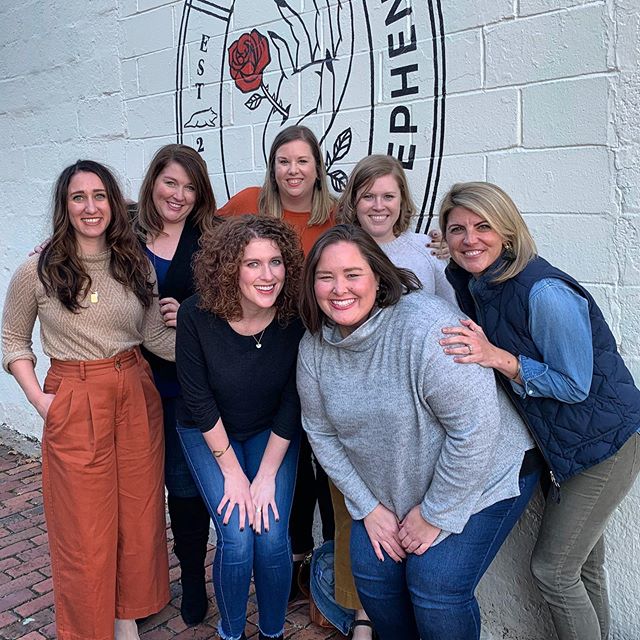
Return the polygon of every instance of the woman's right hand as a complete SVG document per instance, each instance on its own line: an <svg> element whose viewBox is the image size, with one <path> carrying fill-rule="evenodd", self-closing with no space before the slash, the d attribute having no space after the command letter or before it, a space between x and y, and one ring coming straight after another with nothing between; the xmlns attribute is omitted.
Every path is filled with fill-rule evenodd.
<svg viewBox="0 0 640 640"><path fill-rule="evenodd" d="M383 548L393 561L399 562L406 557L406 553L401 544L399 534L399 523L394 513L379 503L363 520L364 525L375 553L377 557L380 561L384 561Z"/></svg>
<svg viewBox="0 0 640 640"><path fill-rule="evenodd" d="M224 509L223 525L227 525L231 517L233 510L237 505L239 512L239 529L243 530L247 521L251 527L254 522L254 506L250 490L250 484L248 479L242 470L239 469L224 475L224 494L217 508L218 515L223 515Z"/></svg>
<svg viewBox="0 0 640 640"><path fill-rule="evenodd" d="M50 407L55 397L55 394L50 394L43 392L41 392L36 399L32 400L32 404L42 419L45 420Z"/></svg>

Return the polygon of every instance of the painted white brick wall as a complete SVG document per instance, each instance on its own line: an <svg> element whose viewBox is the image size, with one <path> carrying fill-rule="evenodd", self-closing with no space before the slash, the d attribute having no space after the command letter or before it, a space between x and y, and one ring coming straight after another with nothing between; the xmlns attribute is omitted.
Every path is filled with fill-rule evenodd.
<svg viewBox="0 0 640 640"><path fill-rule="evenodd" d="M442 3L445 31L447 90L445 142L439 196L456 180L489 179L505 187L524 211L542 254L577 277L591 289L610 322L628 364L640 382L640 40L640 7L637 0L469 0ZM2 212L0 295L3 299L11 273L35 243L48 234L50 188L59 170L79 157L87 156L108 162L122 178L127 194L135 198L146 165L158 146L175 141L175 96L176 58L183 8L183 0L69 0L63 3L29 1L0 4L0 182L5 197ZM546 609L531 587L527 564L541 509L536 502L514 532L479 589L487 631L494 639L545 640L553 637ZM640 488L636 488L616 513L610 526L608 567L612 584L613 640L640 638L640 608L637 601L640 577L640 541L635 523L640 512ZM226 81L222 93L224 123L230 134L228 145L237 151L226 157L231 191L260 182L264 169L259 132L244 104L247 98ZM42 426L9 376L0 376L0 421L28 434L40 436ZM386 30L373 33L374 59L385 63L374 93L379 112L387 119L393 107L390 93L400 82L389 75ZM367 88L363 82L350 93L335 128L352 127L355 141L365 140ZM192 14L186 56L185 86L194 92L201 34L210 32L211 18ZM405 101L413 119L433 108L431 77L424 67L407 77L418 82L419 93ZM267 28L272 3L262 0L250 5L237 3L251 24ZM224 180L217 163L209 161L214 189L223 202ZM373 20L386 16L390 3L367 1ZM428 146L422 145L415 161L416 173L428 167ZM428 61L432 54L430 40L421 32L418 48ZM369 52L362 45L356 52L356 70L366 66ZM392 30L409 38L410 19L404 18ZM329 120L320 114L308 122L320 133ZM312 97L303 86L297 108L308 106ZM310 3L299 0L290 3L297 11L309 10ZM195 146L199 131L185 135L185 142ZM320 32L323 47L328 38L325 17ZM221 44L212 33L211 47ZM422 130L411 139L419 144ZM427 0L412 0L415 8ZM44 357L37 370L44 374Z"/></svg>

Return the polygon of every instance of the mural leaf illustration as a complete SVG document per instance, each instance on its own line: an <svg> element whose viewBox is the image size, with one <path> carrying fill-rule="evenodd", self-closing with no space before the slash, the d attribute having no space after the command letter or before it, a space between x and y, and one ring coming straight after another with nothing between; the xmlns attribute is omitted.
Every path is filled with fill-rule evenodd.
<svg viewBox="0 0 640 640"><path fill-rule="evenodd" d="M342 170L336 170L329 173L331 184L334 191L341 193L345 189L348 179L346 173Z"/></svg>
<svg viewBox="0 0 640 640"><path fill-rule="evenodd" d="M331 158L328 151L326 151L325 166L327 168L329 168L331 166L332 162L331 163Z"/></svg>
<svg viewBox="0 0 640 640"><path fill-rule="evenodd" d="M350 127L341 132L336 139L333 146L333 155L332 164L346 156L350 149L352 142L352 131Z"/></svg>
<svg viewBox="0 0 640 640"><path fill-rule="evenodd" d="M253 111L259 106L264 97L256 93L255 93L244 103L248 108Z"/></svg>
<svg viewBox="0 0 640 640"><path fill-rule="evenodd" d="M332 74L334 73L333 64L333 60L331 54L328 49L325 52L325 58L326 66L330 73Z"/></svg>

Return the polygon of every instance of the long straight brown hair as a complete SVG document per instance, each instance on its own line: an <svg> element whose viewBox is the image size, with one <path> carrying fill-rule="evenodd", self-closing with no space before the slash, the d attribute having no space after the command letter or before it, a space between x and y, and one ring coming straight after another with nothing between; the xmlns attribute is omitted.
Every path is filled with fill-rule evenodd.
<svg viewBox="0 0 640 640"><path fill-rule="evenodd" d="M153 299L153 282L150 278L151 268L131 227L124 199L116 178L104 165L91 160L79 160L74 164L64 169L57 180L53 195L52 237L40 256L38 262L38 276L48 296L56 297L69 311L78 312L92 284L78 251L74 229L71 224L67 205L69 185L74 175L82 172L95 174L104 186L111 214L111 220L106 230L106 245L110 252L110 274L118 282L133 292L144 307L149 307Z"/></svg>
<svg viewBox="0 0 640 640"><path fill-rule="evenodd" d="M329 192L325 167L318 141L314 133L307 127L300 125L292 125L280 131L274 139L270 149L265 180L260 192L258 207L259 214L279 218L283 217L283 207L275 177L275 165L277 152L283 145L299 140L308 144L316 165L316 179L314 185L311 208L308 226L321 225L328 221L336 201Z"/></svg>
<svg viewBox="0 0 640 640"><path fill-rule="evenodd" d="M196 199L189 217L202 233L212 231L222 220L216 213L216 202L208 174L206 162L196 150L186 145L178 144L170 144L162 147L157 151L149 165L141 186L137 208L136 229L139 235L153 238L157 237L163 233L163 225L161 216L157 211L153 202L153 189L156 181L161 172L172 162L179 164L187 174L195 189Z"/></svg>

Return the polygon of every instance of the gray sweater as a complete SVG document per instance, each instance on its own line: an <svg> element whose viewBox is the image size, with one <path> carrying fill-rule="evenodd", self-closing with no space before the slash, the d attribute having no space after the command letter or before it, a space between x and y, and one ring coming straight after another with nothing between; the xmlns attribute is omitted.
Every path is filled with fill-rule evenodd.
<svg viewBox="0 0 640 640"><path fill-rule="evenodd" d="M380 244L381 248L396 266L409 269L414 272L421 282L425 290L456 304L455 292L447 280L444 272L447 262L436 258L424 244L430 239L422 234L418 234L411 231L405 231L393 240L389 242Z"/></svg>
<svg viewBox="0 0 640 640"><path fill-rule="evenodd" d="M442 327L456 325L461 313L450 304L422 290L403 296L395 306L378 310L347 338L342 338L335 326L325 325L320 335L305 334L299 348L297 382L302 408L302 422L318 460L344 496L353 519L362 519L381 503L402 519L413 506L420 504L422 517L445 532L461 532L470 516L499 501L519 494L519 472L525 450L534 447L526 428L505 395L497 392L493 371L476 365L460 365L444 354L438 342Z"/></svg>

